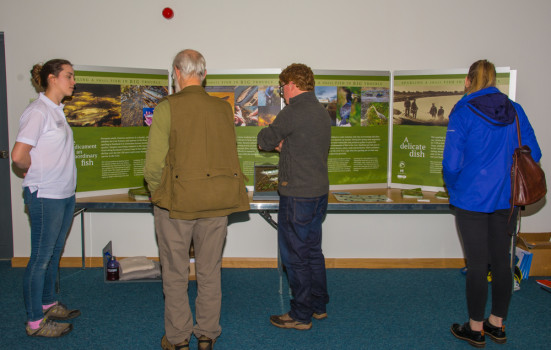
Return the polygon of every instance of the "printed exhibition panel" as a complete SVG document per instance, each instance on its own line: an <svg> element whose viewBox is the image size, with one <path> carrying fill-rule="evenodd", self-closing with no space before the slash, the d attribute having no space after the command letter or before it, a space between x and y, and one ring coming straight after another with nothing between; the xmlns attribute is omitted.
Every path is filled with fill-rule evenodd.
<svg viewBox="0 0 551 350"><path fill-rule="evenodd" d="M315 89L316 95L320 101L328 110L332 120L332 130L331 145L328 162L330 185L372 185L376 184L386 186L388 166L388 143L390 112L390 71L331 71L315 70L316 85Z"/></svg>
<svg viewBox="0 0 551 350"><path fill-rule="evenodd" d="M283 106L278 90L280 69L268 70L224 71L213 71L207 73L205 90L212 96L216 96L230 103L234 111L234 121L236 132L238 152L241 168L247 179L246 186L253 186L255 177L254 170L255 165L277 164L279 159L278 152L259 152L257 145L257 135L261 128L271 124Z"/></svg>
<svg viewBox="0 0 551 350"><path fill-rule="evenodd" d="M316 86L315 91L317 98L328 111L332 120L332 138L329 159L329 176L331 185L387 184L389 99L390 72L322 71L315 71ZM271 124L284 105L278 91L280 70L270 71L220 72L208 73L206 81L206 90L210 95L221 97L233 105L239 157L244 174L248 177L247 185L253 186L255 166L277 164L279 157L277 152L258 152L256 138L260 129Z"/></svg>
<svg viewBox="0 0 551 350"><path fill-rule="evenodd" d="M443 188L441 165L447 125L451 109L464 93L465 70L450 71L397 71L392 78L389 71L341 71L315 70L316 97L327 110L332 120L332 137L328 163L331 186L369 187L386 186L407 188L416 187L438 190ZM147 70L141 69L74 66L77 88L72 98L65 101L65 112L74 134L78 175L77 192L84 192L139 187L144 185L143 172L149 127L152 122L154 108L163 97L170 93L168 70ZM244 173L248 178L247 185L254 186L255 165L276 165L279 159L278 152L259 152L257 148L257 135L261 128L269 126L285 105L278 93L280 69L211 71L206 78L205 87L209 94L228 101L233 108L240 162ZM508 68L498 68L497 88L514 96L514 76Z"/></svg>
<svg viewBox="0 0 551 350"><path fill-rule="evenodd" d="M75 66L76 89L72 97L64 101L65 105L64 110L74 135L77 172L77 191L82 192L108 190L120 188L139 187L144 185L143 173L149 128L152 121L153 110L159 101L168 94L168 70L145 70L121 68L95 67L83 67Z"/></svg>
<svg viewBox="0 0 551 350"><path fill-rule="evenodd" d="M444 185L442 175L442 163L446 132L449 116L454 106L464 95L464 87L467 70L462 71L449 72L435 71L398 71L394 73L392 144L392 156L391 187L400 187L404 188L419 187L429 190L442 190ZM510 94L510 73L508 68L499 68L497 76L497 88L506 94Z"/></svg>

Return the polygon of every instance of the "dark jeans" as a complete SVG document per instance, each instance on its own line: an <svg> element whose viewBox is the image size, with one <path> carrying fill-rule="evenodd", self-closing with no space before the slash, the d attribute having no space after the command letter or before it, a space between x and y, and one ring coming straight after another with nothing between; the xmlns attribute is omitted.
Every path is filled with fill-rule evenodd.
<svg viewBox="0 0 551 350"><path fill-rule="evenodd" d="M36 321L43 318L42 305L48 305L58 300L55 291L55 287L60 257L64 247L67 234L72 222L75 203L75 196L64 199L37 198L37 191L30 193L29 188L24 187L24 201L28 208L31 224L31 255L23 277L23 292L28 321Z"/></svg>
<svg viewBox="0 0 551 350"><path fill-rule="evenodd" d="M487 277L489 265L492 273L492 314L505 319L507 314L512 291L512 274L510 263L511 234L514 230L518 208L508 224L510 209L498 210L492 213L475 212L456 208L456 221L462 241L467 264L466 287L467 302L469 317L475 321L483 321L488 293L488 284Z"/></svg>
<svg viewBox="0 0 551 350"><path fill-rule="evenodd" d="M321 249L322 239L322 224L327 208L328 194L319 197L309 198L280 196L278 220L278 240L282 263L286 268L290 286L293 294L291 305L290 315L293 319L306 322L310 322L313 312L320 313L325 313L329 297L327 291L325 260Z"/></svg>

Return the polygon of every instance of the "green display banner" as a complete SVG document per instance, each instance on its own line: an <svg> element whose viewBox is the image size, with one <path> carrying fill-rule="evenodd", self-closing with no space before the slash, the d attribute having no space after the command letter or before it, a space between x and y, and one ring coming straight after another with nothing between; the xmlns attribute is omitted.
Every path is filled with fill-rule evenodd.
<svg viewBox="0 0 551 350"><path fill-rule="evenodd" d="M389 99L390 72L333 72L317 71L315 77L316 83L315 94L328 111L332 119L332 138L328 164L330 185L387 183ZM266 74L250 73L234 74L230 73L224 74L208 74L206 81L206 89L208 93L228 101L234 109L234 113L239 157L244 174L248 177L247 185L254 185L254 165L278 164L279 158L278 152L259 152L257 146L257 134L262 128L271 124L283 106L278 90L279 81L278 74Z"/></svg>
<svg viewBox="0 0 551 350"><path fill-rule="evenodd" d="M316 86L315 91L319 100L328 110L332 120L332 129L331 146L328 162L330 185L387 184L388 150L388 139L390 114L389 109L390 72L358 71L315 71Z"/></svg>
<svg viewBox="0 0 551 350"><path fill-rule="evenodd" d="M330 185L389 185L399 187L416 186L442 188L442 159L449 113L457 101L463 96L465 73L449 74L415 71L395 72L392 111L390 100L391 75L389 71L314 71L316 80L315 95L331 116L332 134L328 164ZM144 186L143 172L148 135L154 109L158 102L168 94L168 71L75 66L76 91L70 100L65 101L65 112L74 134L78 176L77 191L82 192ZM209 94L227 101L233 107L239 158L243 172L248 178L247 185L254 186L254 165L273 165L279 162L279 152L258 152L257 135L261 129L270 125L284 106L278 92L280 70L250 70L240 71L215 72L206 76L205 89ZM503 93L509 93L511 75L507 69L502 69L497 78L497 86ZM390 120L392 120L392 142L389 141ZM389 180L389 153L391 153L390 176Z"/></svg>
<svg viewBox="0 0 551 350"><path fill-rule="evenodd" d="M394 78L392 162L391 180L392 184L399 184L439 188L444 186L442 175L442 162L447 126L451 110L464 94L464 86L466 73L460 74L426 74L418 75L396 72ZM497 88L507 94L509 93L510 73L497 73Z"/></svg>
<svg viewBox="0 0 551 350"><path fill-rule="evenodd" d="M97 191L120 188L139 187L144 185L143 173L148 135L154 108L161 99L168 94L168 71L160 70L135 70L123 68L85 67L75 66L76 89L72 97L64 102L67 120L72 128L75 142L75 153L77 169L77 192Z"/></svg>
<svg viewBox="0 0 551 350"><path fill-rule="evenodd" d="M239 159L242 170L247 178L246 185L254 186L254 166L264 164L277 164L279 159L278 152L259 152L257 146L257 133L272 122L282 108L282 101L278 92L279 81L278 77L279 73L273 73L259 74L255 73L225 74L215 74L207 74L205 90L211 95L225 100L231 105L234 111L234 123L236 127L236 133Z"/></svg>

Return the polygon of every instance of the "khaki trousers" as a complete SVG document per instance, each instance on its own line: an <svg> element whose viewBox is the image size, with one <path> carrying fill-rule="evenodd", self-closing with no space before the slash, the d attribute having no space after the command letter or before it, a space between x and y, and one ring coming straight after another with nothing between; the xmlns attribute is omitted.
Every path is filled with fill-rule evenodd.
<svg viewBox="0 0 551 350"><path fill-rule="evenodd" d="M227 231L227 216L189 220L171 219L167 210L154 206L154 217L162 271L163 289L165 297L165 330L167 338L172 344L177 344L185 340L190 340L192 331L198 339L202 334L214 340L221 334L221 328L219 323L221 306L221 269L222 253ZM190 263L189 252L192 239L194 247L197 282L197 297L195 302L196 322L194 327L188 297L188 290L189 268Z"/></svg>

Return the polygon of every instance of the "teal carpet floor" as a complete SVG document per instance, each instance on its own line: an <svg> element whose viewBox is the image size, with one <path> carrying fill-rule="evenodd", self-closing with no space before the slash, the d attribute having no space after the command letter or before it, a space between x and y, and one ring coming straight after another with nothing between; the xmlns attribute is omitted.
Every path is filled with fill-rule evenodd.
<svg viewBox="0 0 551 350"><path fill-rule="evenodd" d="M223 300L221 321L222 333L215 346L216 350L233 349L285 350L305 349L472 349L468 344L453 337L449 330L452 323L467 321L464 289L465 279L458 269L392 269L382 270L360 269L328 269L328 286L331 299L328 308L329 317L321 321L314 320L310 331L285 330L274 327L269 322L269 315L288 312L289 293L279 294L279 275L276 269L222 269ZM58 339L31 338L25 334L25 313L22 295L22 279L24 268L11 268L9 261L2 261L0 267L0 349L160 349L160 340L164 332L163 319L163 297L161 283L124 283L108 284L103 282L103 270L98 268L79 269L65 268L61 270L61 301L74 308L80 308L82 315L73 321L74 329L70 334ZM533 277L521 283L521 289L513 294L507 323L508 344L498 345L487 339L486 349L549 349L551 342L551 294L538 286ZM196 297L196 284L193 280L188 287L191 300ZM196 339L192 338L190 349L197 349Z"/></svg>

